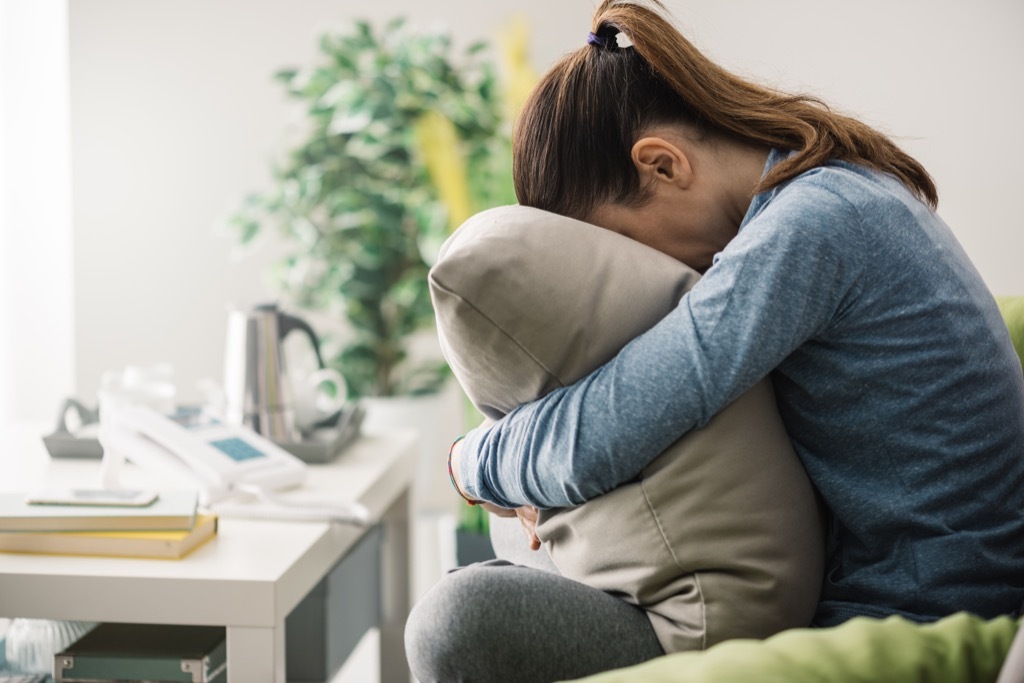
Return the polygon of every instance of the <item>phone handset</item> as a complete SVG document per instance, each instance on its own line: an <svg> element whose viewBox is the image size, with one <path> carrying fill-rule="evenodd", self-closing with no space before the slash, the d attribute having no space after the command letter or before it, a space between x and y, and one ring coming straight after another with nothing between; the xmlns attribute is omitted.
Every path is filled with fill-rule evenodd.
<svg viewBox="0 0 1024 683"><path fill-rule="evenodd" d="M225 425L215 418L196 413L171 419L145 406L120 406L103 420L100 431L100 440L105 452L102 472L106 488L117 488L116 473L121 459L126 459L171 481L180 480L183 476L200 486L200 503L215 513L226 516L303 521L333 521L360 524L369 523L369 511L360 503L335 500L292 500L276 496L275 491L300 485L305 478L306 464L293 455L249 429ZM257 497L257 502L227 501L223 500L239 492Z"/></svg>
<svg viewBox="0 0 1024 683"><path fill-rule="evenodd" d="M200 504L206 506L229 495L229 486L221 479L193 466L180 458L176 457L165 448L133 431L101 426L98 437L104 452L100 475L102 487L108 489L120 489L120 466L126 461L132 462L162 481L179 482L188 482L200 490Z"/></svg>

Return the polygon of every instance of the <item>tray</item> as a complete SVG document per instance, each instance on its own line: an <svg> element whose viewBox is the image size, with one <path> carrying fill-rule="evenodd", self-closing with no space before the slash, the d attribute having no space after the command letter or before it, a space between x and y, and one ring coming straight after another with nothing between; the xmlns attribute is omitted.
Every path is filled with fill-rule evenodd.
<svg viewBox="0 0 1024 683"><path fill-rule="evenodd" d="M276 444L305 462L310 463L326 463L335 460L348 444L358 437L365 412L361 405L353 402L320 424L321 426L304 435L301 442L275 441Z"/></svg>

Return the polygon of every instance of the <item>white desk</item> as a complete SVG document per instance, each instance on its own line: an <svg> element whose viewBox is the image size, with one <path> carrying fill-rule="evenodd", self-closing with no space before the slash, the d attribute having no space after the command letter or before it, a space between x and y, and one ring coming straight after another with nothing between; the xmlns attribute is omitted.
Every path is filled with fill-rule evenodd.
<svg viewBox="0 0 1024 683"><path fill-rule="evenodd" d="M285 683L285 618L361 537L365 530L346 525L221 519L218 536L179 561L8 554L0 553L0 616L137 623L216 625L226 626L228 680L232 683ZM305 487L289 495L354 499L366 504L374 521L383 525L380 644L381 679L385 683L409 683L409 672L404 650L403 629L410 605L409 492L415 467L415 433L364 437L346 449L335 463L311 466ZM41 440L42 427L0 427L0 490L23 490L44 485L96 485L99 461L50 460ZM146 485L147 473L136 470L126 472L124 479L127 485Z"/></svg>

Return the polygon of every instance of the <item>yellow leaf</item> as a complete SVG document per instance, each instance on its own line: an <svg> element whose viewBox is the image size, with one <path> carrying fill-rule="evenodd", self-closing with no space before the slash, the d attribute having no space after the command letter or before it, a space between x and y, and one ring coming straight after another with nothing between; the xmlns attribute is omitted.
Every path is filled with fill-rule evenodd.
<svg viewBox="0 0 1024 683"><path fill-rule="evenodd" d="M461 152L460 142L453 123L441 113L433 110L424 114L418 121L415 128L415 133L419 149L424 161L428 175L436 190L440 199L448 210L449 230L453 231L472 215L472 211L465 159Z"/></svg>
<svg viewBox="0 0 1024 683"><path fill-rule="evenodd" d="M529 61L529 26L527 20L520 15L508 22L507 27L500 33L498 38L501 49L502 63L504 75L504 95L505 113L508 121L513 121L520 110L539 79L537 72Z"/></svg>

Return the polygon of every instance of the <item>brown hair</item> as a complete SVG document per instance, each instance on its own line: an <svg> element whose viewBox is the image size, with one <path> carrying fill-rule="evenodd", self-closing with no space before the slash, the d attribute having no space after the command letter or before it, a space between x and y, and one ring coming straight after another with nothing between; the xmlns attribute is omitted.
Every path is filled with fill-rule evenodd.
<svg viewBox="0 0 1024 683"><path fill-rule="evenodd" d="M753 144L797 152L774 166L753 191L763 192L830 160L841 160L867 166L892 175L934 209L938 200L935 184L922 166L881 133L852 118L831 111L823 102L810 96L785 94L750 82L728 72L704 56L663 16L664 6L657 0L649 0L653 8L622 0L603 0L595 12L592 31L596 39L562 59L544 76L529 97L515 126L513 161L515 189L520 203L577 218L585 218L602 203L640 206L649 198L630 157L633 144L652 126L687 122L703 137L716 134ZM633 47L618 47L617 34L626 36Z"/></svg>

